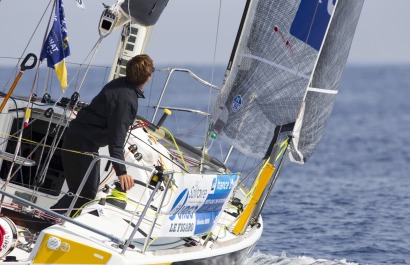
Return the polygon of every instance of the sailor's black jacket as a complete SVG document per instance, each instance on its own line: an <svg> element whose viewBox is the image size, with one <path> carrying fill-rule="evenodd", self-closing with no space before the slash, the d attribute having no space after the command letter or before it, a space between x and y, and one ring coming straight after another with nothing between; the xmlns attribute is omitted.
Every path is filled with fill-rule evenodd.
<svg viewBox="0 0 410 265"><path fill-rule="evenodd" d="M144 98L143 92L137 87L126 79L124 76L113 80L106 84L97 96L91 102L88 106L82 108L78 113L76 118L70 122L69 132L85 138L90 143L98 147L109 146L109 150L110 156L124 161L124 153L123 148L128 129L132 124L136 117L138 106L138 98ZM125 165L121 164L113 163L117 176L127 173Z"/></svg>

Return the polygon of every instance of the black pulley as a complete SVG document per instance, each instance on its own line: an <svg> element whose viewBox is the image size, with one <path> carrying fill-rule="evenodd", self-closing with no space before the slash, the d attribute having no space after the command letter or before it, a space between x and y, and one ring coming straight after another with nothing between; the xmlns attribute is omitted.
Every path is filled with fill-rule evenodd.
<svg viewBox="0 0 410 265"><path fill-rule="evenodd" d="M54 112L55 111L51 108L47 108L49 109L45 110L44 115L46 118L51 118Z"/></svg>
<svg viewBox="0 0 410 265"><path fill-rule="evenodd" d="M46 93L45 93L42 98L41 102L44 103L49 103L51 101L51 97L50 94Z"/></svg>
<svg viewBox="0 0 410 265"><path fill-rule="evenodd" d="M80 96L81 95L77 92L74 92L71 97L70 102L70 107L73 107L77 102Z"/></svg>

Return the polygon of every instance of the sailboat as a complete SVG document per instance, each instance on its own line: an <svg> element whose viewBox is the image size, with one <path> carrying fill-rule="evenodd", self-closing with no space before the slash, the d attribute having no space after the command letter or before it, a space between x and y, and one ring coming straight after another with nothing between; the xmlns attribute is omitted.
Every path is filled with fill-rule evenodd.
<svg viewBox="0 0 410 265"><path fill-rule="evenodd" d="M241 264L255 247L263 232L262 212L286 159L303 164L311 157L322 136L333 105L363 4L363 0L247 0L221 89L201 78L189 69L172 68L162 69L167 76L151 117L139 115L130 129L124 148L125 162L111 157L105 147L94 158L76 194L70 194L74 199L66 214L59 214L48 209L67 191L61 159L61 142L66 128L86 102L82 102L78 90L85 82L92 63L80 64L85 69L82 76L76 74L78 87L71 97L52 98L47 92L39 98L32 92L28 95L20 96L12 94L24 72L40 68L39 54L29 53L19 60L20 70L11 86L2 94L0 122L2 138L0 146L1 180L0 255L1 261L19 264ZM108 80L124 76L125 63L134 56L143 52L152 27L161 21L160 16L169 4L167 0L121 0L110 6L105 5L98 25L100 37L95 47L117 30L122 30ZM218 91L211 113L184 107L166 107L163 102L170 81L176 72L184 72L190 78L209 88ZM168 116L178 112L200 116L207 121L206 134L200 147L178 138L168 128L170 121ZM95 163L101 163L101 181L96 199L77 209L73 207ZM231 150L237 150L260 161L248 175L233 171L228 167ZM135 187L127 192L121 190L112 168L112 162L124 163L129 173L134 179ZM212 141L216 138L221 139L230 146L223 163L212 154ZM62 0L56 0L50 17L60 18L60 32L66 22L63 16ZM96 48L91 54L91 59L98 55ZM245 178L253 179L245 186ZM38 69L35 78L42 74Z"/></svg>

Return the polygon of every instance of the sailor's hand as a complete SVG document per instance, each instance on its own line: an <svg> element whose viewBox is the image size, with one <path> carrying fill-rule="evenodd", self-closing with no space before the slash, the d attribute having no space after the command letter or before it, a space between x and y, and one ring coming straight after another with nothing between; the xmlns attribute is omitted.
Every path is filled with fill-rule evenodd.
<svg viewBox="0 0 410 265"><path fill-rule="evenodd" d="M127 190L127 191L131 189L134 185L134 183L133 179L130 175L124 174L119 176L118 175L119 182L120 180L121 187L123 190Z"/></svg>

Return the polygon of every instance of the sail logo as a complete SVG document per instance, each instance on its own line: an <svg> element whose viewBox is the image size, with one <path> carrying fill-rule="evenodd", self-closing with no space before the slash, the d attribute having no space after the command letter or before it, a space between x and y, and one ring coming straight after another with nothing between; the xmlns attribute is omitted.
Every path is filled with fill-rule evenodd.
<svg viewBox="0 0 410 265"><path fill-rule="evenodd" d="M238 95L233 99L232 106L232 111L234 112L238 111L239 107L240 108L242 104L242 97L239 95Z"/></svg>
<svg viewBox="0 0 410 265"><path fill-rule="evenodd" d="M308 0L302 0L297 11L294 19L291 26L290 30L290 34L309 45L316 50L319 51L324 39L330 20L334 8L337 0L320 0L316 1Z"/></svg>

